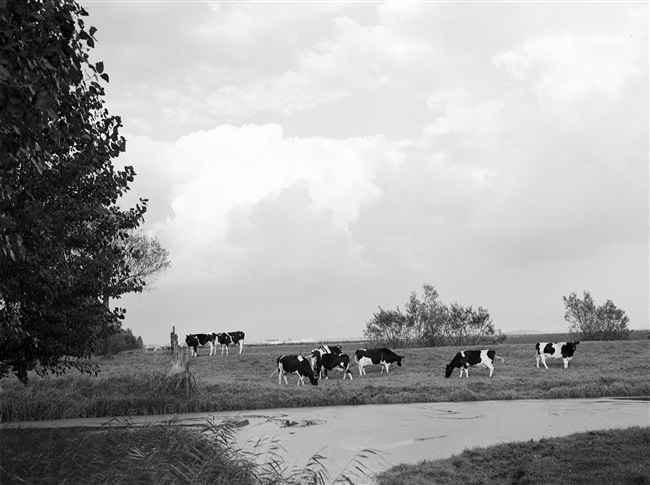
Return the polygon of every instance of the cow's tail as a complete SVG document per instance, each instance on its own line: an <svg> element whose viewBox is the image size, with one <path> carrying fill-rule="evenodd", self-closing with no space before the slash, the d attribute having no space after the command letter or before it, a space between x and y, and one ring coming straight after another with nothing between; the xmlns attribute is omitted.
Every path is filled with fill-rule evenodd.
<svg viewBox="0 0 650 485"><path fill-rule="evenodd" d="M275 369L271 375L270 375L268 379L269 379L275 375L278 371L278 369L276 369L276 371Z"/></svg>
<svg viewBox="0 0 650 485"><path fill-rule="evenodd" d="M504 359L502 357L495 355L495 359L500 359L502 363L504 363Z"/></svg>

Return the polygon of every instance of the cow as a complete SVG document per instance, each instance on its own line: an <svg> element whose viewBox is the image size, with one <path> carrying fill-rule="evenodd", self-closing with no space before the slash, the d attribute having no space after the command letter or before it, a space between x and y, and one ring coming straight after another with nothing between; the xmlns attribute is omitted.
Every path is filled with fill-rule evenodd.
<svg viewBox="0 0 650 485"><path fill-rule="evenodd" d="M342 348L341 346L333 345L323 345L317 349L312 350L312 354L317 351L320 351L322 355L323 354L327 353L341 355L342 353Z"/></svg>
<svg viewBox="0 0 650 485"><path fill-rule="evenodd" d="M218 333L217 336L217 340L221 347L221 354L222 356L224 352L224 348L226 351L226 356L228 353L228 349L231 342L231 339L228 333Z"/></svg>
<svg viewBox="0 0 650 485"><path fill-rule="evenodd" d="M570 341L568 342L562 342L554 343L540 342L536 344L536 354L535 359L537 368L539 368L540 359L546 369L548 369L546 362L546 358L563 358L564 369L567 369L569 362L572 358L576 350L576 346L581 342L577 341Z"/></svg>
<svg viewBox="0 0 650 485"><path fill-rule="evenodd" d="M464 371L466 375L468 379L468 367L473 366L480 365L488 368L490 371L489 377L493 376L494 367L493 365L495 358L497 358L504 362L503 358L496 355L495 350L464 350L458 352L450 363L446 365L445 377L449 378L455 368L460 368L460 375L461 379Z"/></svg>
<svg viewBox="0 0 650 485"><path fill-rule="evenodd" d="M227 333L230 337L233 345L235 345L239 344L239 353L240 355L243 351L245 333L241 331L234 331L230 332Z"/></svg>
<svg viewBox="0 0 650 485"><path fill-rule="evenodd" d="M308 377L312 385L318 385L318 377L314 373L309 359L299 355L282 355L276 359L279 384L280 386L282 383L282 378L284 377L285 384L288 384L286 373L296 373L299 378L297 385L304 384L304 377Z"/></svg>
<svg viewBox="0 0 650 485"><path fill-rule="evenodd" d="M239 344L240 349L238 354L241 354L243 350L244 340L245 335L244 332L238 331L232 331L234 332L218 333L218 340L221 346L221 355L223 355L225 349L227 356L229 353L229 345L233 344L235 345Z"/></svg>
<svg viewBox="0 0 650 485"><path fill-rule="evenodd" d="M316 372L317 364L317 360L321 355L321 357L326 354L330 354L341 355L342 353L342 346L332 346L324 345L316 349L313 349L311 353L312 357L312 366ZM319 378L323 377L320 372L323 370L319 366Z"/></svg>
<svg viewBox="0 0 650 485"><path fill-rule="evenodd" d="M191 357L196 357L198 354L197 350L199 345L203 346L209 343L210 349L210 356L216 355L215 338L216 340L217 334L214 333L210 334L202 334L192 334L186 335L185 341L187 345L191 350Z"/></svg>
<svg viewBox="0 0 650 485"><path fill-rule="evenodd" d="M350 370L350 357L346 354L325 353L321 353L319 348L312 352L312 361L315 373L320 378L322 372L324 372L325 379L328 379L328 370L336 370L343 373L343 380L349 375L349 376L352 381L352 374Z"/></svg>
<svg viewBox="0 0 650 485"><path fill-rule="evenodd" d="M394 363L401 367L404 356L398 355L389 349L387 348L376 348L372 349L358 349L355 353L355 360L358 365L360 375L366 375L365 366L380 364L381 368L381 374L385 368L387 374L389 371L389 366Z"/></svg>

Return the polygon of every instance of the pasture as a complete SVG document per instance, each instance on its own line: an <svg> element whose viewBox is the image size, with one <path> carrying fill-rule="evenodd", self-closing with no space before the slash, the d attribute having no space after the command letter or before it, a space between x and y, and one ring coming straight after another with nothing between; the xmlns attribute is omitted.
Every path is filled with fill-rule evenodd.
<svg viewBox="0 0 650 485"><path fill-rule="evenodd" d="M171 362L169 353L140 351L120 354L111 359L95 359L101 369L99 376L81 375L75 371L63 376L32 377L28 387L13 379L0 380L0 408L2 422L114 416L321 406L456 401L531 399L586 398L610 396L650 396L650 340L631 340L627 341L581 342L567 371L560 360L548 360L549 369L535 367L534 344L502 344L488 346L506 361L496 361L494 375L491 379L487 368L469 368L469 378L459 378L457 369L448 380L444 377L445 367L461 347L447 347L391 349L404 357L403 367L391 366L389 374L380 374L379 366L368 367L366 376L360 377L355 363L351 365L354 380L343 380L338 372L331 373L330 379L320 381L318 386L296 386L297 376L289 375L289 386L279 384L274 361L282 354L309 354L315 344L283 346L246 346L242 354L208 356L209 348L200 348L198 357L191 359L189 368L196 382L187 398L178 377L166 377ZM363 345L343 343L343 352L351 355Z"/></svg>

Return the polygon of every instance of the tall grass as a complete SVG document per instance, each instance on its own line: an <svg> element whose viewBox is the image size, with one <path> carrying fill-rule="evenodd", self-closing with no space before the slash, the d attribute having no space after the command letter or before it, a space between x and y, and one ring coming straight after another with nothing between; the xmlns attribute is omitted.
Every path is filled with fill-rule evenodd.
<svg viewBox="0 0 650 485"><path fill-rule="evenodd" d="M392 366L389 374L380 373L379 367L368 368L368 376L361 377L353 365L354 380L342 380L337 374L315 386L297 387L295 377L289 386L279 386L276 378L268 378L275 367L275 358L287 349L272 347L247 347L242 355L217 356L209 357L204 349L200 356L189 362L197 385L188 399L177 377L167 377L166 372L170 365L170 355L143 351L118 355L112 360L96 360L102 370L98 377L72 373L64 376L32 377L27 387L14 378L0 381L0 413L2 422L74 418L226 411L289 407L515 399L542 399L650 396L650 341L582 342L566 371L559 360L549 361L549 370L534 366L534 344L504 344L492 346L506 361L496 363L493 379L484 368L470 368L470 377L460 379L457 372L447 379L443 377L445 366L460 348L450 347L393 349L405 357L402 367ZM292 353L308 354L312 346L292 346ZM355 348L343 348L345 352L353 355Z"/></svg>
<svg viewBox="0 0 650 485"><path fill-rule="evenodd" d="M277 484L295 485L302 484L324 485L331 483L351 483L368 482L372 472L364 463L373 451L365 450L353 457L347 467L337 477L329 477L325 456L315 454L303 468L288 467L282 457L282 447L275 441L254 443L249 450L235 446L236 422L219 423L209 422L199 431L171 423L164 425L138 427L134 426L106 426L98 430L76 429L14 429L3 431L3 442L0 448L0 483L61 484L91 483L96 484L131 484L135 483L184 484L272 485Z"/></svg>

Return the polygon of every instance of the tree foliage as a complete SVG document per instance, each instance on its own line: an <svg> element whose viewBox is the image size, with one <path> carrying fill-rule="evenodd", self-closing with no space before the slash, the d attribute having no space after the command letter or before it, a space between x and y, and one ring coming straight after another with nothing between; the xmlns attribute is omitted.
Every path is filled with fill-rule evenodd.
<svg viewBox="0 0 650 485"><path fill-rule="evenodd" d="M158 239L154 236L148 235L139 230L135 231L131 231L128 238L119 242L123 247L126 265L129 269L129 273L125 278L142 285L140 290L149 290L153 288L151 284L158 275L170 266L169 255L169 251L163 247Z"/></svg>
<svg viewBox="0 0 650 485"><path fill-rule="evenodd" d="M136 174L131 166L117 171L111 161L125 150L125 140L119 133L121 118L109 114L104 106L102 82L109 82L102 62L90 63L89 52L95 42L95 27L87 29L83 19L88 13L73 0L0 0L0 275L0 377L12 372L26 383L28 370L60 372L72 366L87 371L94 370L75 358L82 357L100 328L104 331L118 329L125 310L108 308L104 301L130 291L137 291L141 285L130 277L123 247L115 242L126 240L129 232L139 225L146 209L146 201L141 199L134 209L122 210L116 203Z"/></svg>
<svg viewBox="0 0 650 485"><path fill-rule="evenodd" d="M373 319L367 324L364 334L367 339L389 346L394 346L410 338L410 331L406 316L399 309L393 310L384 310L380 307L378 312L373 315Z"/></svg>
<svg viewBox="0 0 650 485"><path fill-rule="evenodd" d="M584 340L622 340L629 339L628 318L623 310L618 308L611 300L607 300L603 305L597 306L588 291L583 291L583 299L578 298L574 291L567 297L563 297L566 312L564 318L569 324L569 332L581 334Z"/></svg>
<svg viewBox="0 0 650 485"><path fill-rule="evenodd" d="M444 334L448 343L455 345L477 345L482 342L487 338L495 335L495 331L493 323L487 310L481 307L475 310L472 306L464 307L454 302L448 309L448 316L443 329ZM500 332L497 341L504 340Z"/></svg>
<svg viewBox="0 0 650 485"><path fill-rule="evenodd" d="M498 343L506 339L501 333L495 334L494 325L487 310L481 307L475 310L472 306L464 307L456 303L448 306L441 302L438 293L432 285L424 283L422 297L413 291L405 307L405 314L399 309L386 311L381 308L366 325L364 337L374 342L391 346L403 346L409 343L421 346L434 346L443 344L464 345L476 345L490 338Z"/></svg>

